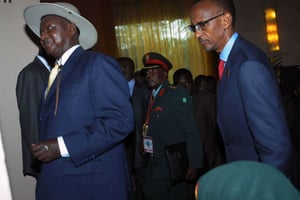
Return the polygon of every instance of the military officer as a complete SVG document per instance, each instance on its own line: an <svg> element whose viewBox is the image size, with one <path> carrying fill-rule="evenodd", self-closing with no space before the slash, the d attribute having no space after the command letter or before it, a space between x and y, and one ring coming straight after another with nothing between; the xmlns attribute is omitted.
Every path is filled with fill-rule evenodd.
<svg viewBox="0 0 300 200"><path fill-rule="evenodd" d="M143 189L146 200L154 199L157 200L183 200L187 199L187 181L196 179L198 175L198 169L202 167L202 145L200 137L200 132L195 123L192 112L192 100L189 94L184 88L171 86L168 81L168 73L172 66L169 60L160 54L155 52L149 52L143 56L144 70L146 74L146 80L149 87L152 88L152 93L147 111L143 134L143 144L144 152L149 155ZM171 184L168 166L164 149L166 145L178 143L185 142L188 156L188 169L185 176L185 181L174 184Z"/></svg>

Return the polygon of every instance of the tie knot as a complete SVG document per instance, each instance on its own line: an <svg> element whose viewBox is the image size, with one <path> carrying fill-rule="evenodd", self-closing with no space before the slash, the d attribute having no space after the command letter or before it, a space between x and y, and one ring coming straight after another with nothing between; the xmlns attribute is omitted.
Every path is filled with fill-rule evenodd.
<svg viewBox="0 0 300 200"><path fill-rule="evenodd" d="M60 64L56 62L53 68L51 69L56 69L56 70L61 68L63 66L61 65Z"/></svg>

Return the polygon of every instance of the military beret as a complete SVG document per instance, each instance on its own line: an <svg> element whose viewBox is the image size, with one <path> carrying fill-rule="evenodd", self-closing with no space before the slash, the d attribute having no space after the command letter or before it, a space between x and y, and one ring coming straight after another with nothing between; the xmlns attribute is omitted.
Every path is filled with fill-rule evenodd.
<svg viewBox="0 0 300 200"><path fill-rule="evenodd" d="M235 161L217 167L209 171L198 180L195 190L196 199L199 200L241 200L239 199L248 200L273 200L300 199L300 194L287 177L282 172L270 165L264 163L253 161Z"/></svg>
<svg viewBox="0 0 300 200"><path fill-rule="evenodd" d="M160 54L155 52L149 52L143 56L143 60L144 70L146 70L148 69L162 67L165 71L169 71L172 67L172 65L169 60Z"/></svg>

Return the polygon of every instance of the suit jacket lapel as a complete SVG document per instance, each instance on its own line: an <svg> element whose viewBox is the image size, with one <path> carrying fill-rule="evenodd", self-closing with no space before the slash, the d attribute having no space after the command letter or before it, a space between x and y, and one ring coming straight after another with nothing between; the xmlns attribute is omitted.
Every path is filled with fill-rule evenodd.
<svg viewBox="0 0 300 200"><path fill-rule="evenodd" d="M241 37L239 36L233 46L227 61L226 64L223 74L221 81L220 79L219 81L217 91L217 101L218 113L222 105L223 100L222 102L223 97L226 93L227 88L230 82L233 78L236 79L239 73L234 70L238 70L237 67L239 64L239 56L236 54L239 54L240 48L240 39Z"/></svg>
<svg viewBox="0 0 300 200"><path fill-rule="evenodd" d="M169 87L169 83L166 81L165 81L162 86L155 98L154 100L153 109L156 107L158 107L156 106L161 104L159 104L161 99L161 98L164 94L167 87Z"/></svg>
<svg viewBox="0 0 300 200"><path fill-rule="evenodd" d="M55 94L55 92L57 89L58 80L60 81L59 85L61 85L65 79L70 73L74 68L75 64L73 63L76 63L80 56L83 52L84 51L82 47L78 47L71 55L68 59L66 63L62 66L61 70L57 76L50 89L46 98L46 102L47 101L52 98L50 97Z"/></svg>
<svg viewBox="0 0 300 200"><path fill-rule="evenodd" d="M221 101L218 101L218 104L219 106L222 101L221 100L223 96L225 93L225 91L227 87L231 77L230 75L228 76L225 75L226 71L230 74L232 65L232 63L229 58L227 63L226 64L226 65L223 76L221 80L219 80L218 87L217 92L218 90L218 99Z"/></svg>

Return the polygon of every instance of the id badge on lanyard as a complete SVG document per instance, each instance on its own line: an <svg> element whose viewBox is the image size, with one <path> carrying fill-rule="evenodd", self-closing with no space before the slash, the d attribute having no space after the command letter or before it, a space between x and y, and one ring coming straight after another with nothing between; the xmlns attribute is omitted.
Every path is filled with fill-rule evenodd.
<svg viewBox="0 0 300 200"><path fill-rule="evenodd" d="M154 150L153 152L153 142L152 137L147 135L148 131L148 125L144 124L143 127L143 142L144 152L147 153L153 154Z"/></svg>

